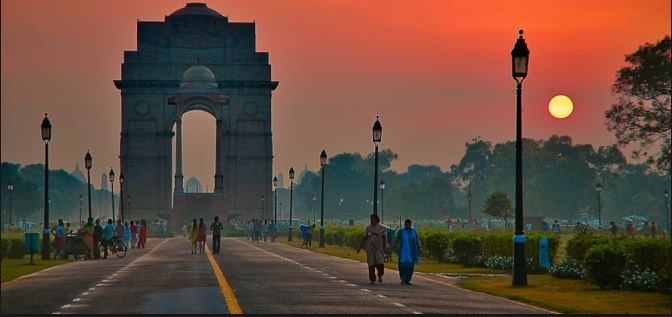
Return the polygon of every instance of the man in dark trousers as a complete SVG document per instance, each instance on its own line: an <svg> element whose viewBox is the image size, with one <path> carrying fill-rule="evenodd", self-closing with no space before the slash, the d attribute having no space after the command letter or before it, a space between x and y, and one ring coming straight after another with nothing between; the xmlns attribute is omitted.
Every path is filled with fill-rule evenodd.
<svg viewBox="0 0 672 317"><path fill-rule="evenodd" d="M212 242L213 240L213 253L218 254L220 253L220 249L221 231L223 229L223 225L222 224L219 220L218 216L214 216L214 221L211 225L211 229L213 237Z"/></svg>
<svg viewBox="0 0 672 317"><path fill-rule="evenodd" d="M103 229L101 225L100 224L100 219L96 219L93 234L93 247L94 259L100 259L101 255L100 254L100 246L103 234Z"/></svg>

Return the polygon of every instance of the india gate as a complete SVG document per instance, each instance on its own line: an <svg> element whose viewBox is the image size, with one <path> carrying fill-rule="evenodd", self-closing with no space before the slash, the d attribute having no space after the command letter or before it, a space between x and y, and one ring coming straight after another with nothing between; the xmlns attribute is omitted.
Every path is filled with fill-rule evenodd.
<svg viewBox="0 0 672 317"><path fill-rule="evenodd" d="M272 217L271 189L273 151L271 121L271 96L279 82L272 81L268 52L256 52L254 23L229 22L227 17L201 3L191 3L165 17L163 22L137 21L137 51L124 51L124 60L121 66L121 80L115 80L114 84L121 92L121 109L120 166L125 179L123 196L131 196L133 200L133 219L167 219L172 226L200 217L210 222L215 215L224 220L239 216L244 219ZM185 193L182 169L182 116L189 111L204 111L216 119L214 193Z"/></svg>

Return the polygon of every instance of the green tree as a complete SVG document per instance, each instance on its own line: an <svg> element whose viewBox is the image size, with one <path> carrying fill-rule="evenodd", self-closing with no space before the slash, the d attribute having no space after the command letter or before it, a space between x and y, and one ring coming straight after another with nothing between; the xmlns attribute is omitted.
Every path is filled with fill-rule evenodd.
<svg viewBox="0 0 672 317"><path fill-rule="evenodd" d="M672 77L670 70L672 66L672 51L670 34L654 44L646 43L633 53L625 56L625 61L630 64L618 70L616 79L611 91L618 97L618 101L605 113L607 129L616 135L619 146L624 146L637 141L639 146L632 152L632 157L636 159L645 157L649 166L654 164L661 170L669 170L671 158L671 130L672 122L671 109ZM655 157L646 151L655 143L660 143L660 150Z"/></svg>
<svg viewBox="0 0 672 317"><path fill-rule="evenodd" d="M485 202L483 212L496 218L502 219L505 223L507 229L510 229L509 219L513 216L512 213L512 203L510 199L507 194L501 191L496 191L488 197Z"/></svg>

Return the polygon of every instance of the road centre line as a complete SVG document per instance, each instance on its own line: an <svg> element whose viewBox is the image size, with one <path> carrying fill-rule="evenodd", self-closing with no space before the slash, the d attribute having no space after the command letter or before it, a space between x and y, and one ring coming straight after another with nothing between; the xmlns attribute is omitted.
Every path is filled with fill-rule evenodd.
<svg viewBox="0 0 672 317"><path fill-rule="evenodd" d="M234 293L232 289L226 280L221 269L211 253L210 249L206 245L205 250L220 287L221 292L224 297L226 303L230 314L243 314L242 310L238 303Z"/></svg>

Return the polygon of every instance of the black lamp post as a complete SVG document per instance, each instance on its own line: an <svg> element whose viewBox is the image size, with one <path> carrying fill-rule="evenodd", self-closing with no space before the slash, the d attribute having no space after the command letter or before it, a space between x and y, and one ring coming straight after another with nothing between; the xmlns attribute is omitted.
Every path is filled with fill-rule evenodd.
<svg viewBox="0 0 672 317"><path fill-rule="evenodd" d="M670 221L670 217L672 212L669 209L668 199L669 195L667 188L666 188L664 192L664 203L666 218L666 225L668 232L668 234L672 235L672 228Z"/></svg>
<svg viewBox="0 0 672 317"><path fill-rule="evenodd" d="M115 174L112 168L111 168L109 172L108 177L110 181L111 185L111 192L112 198L111 202L112 206L112 217L113 223L116 223L115 215L114 198L114 189L113 185L115 178Z"/></svg>
<svg viewBox="0 0 672 317"><path fill-rule="evenodd" d="M277 176L274 176L273 180L274 192L274 224L277 228L277 193L278 181Z"/></svg>
<svg viewBox="0 0 672 317"><path fill-rule="evenodd" d="M374 188L373 203L373 214L377 215L378 197L377 198L378 190L378 146L381 141L382 137L382 126L379 120L378 115L374 124L372 128L373 140L375 147L374 177L373 190Z"/></svg>
<svg viewBox="0 0 672 317"><path fill-rule="evenodd" d="M129 196L127 196L127 201L128 215L129 221L132 220L131 211L131 197Z"/></svg>
<svg viewBox="0 0 672 317"><path fill-rule="evenodd" d="M597 197L598 209L598 229L601 229L602 227L601 216L601 197L602 185L598 182L596 186Z"/></svg>
<svg viewBox="0 0 672 317"><path fill-rule="evenodd" d="M325 171L325 167L327 163L327 155L325 150L323 150L320 155L321 175L321 213L320 234L319 247L324 249L325 245L325 237L324 216L324 191Z"/></svg>
<svg viewBox="0 0 672 317"><path fill-rule="evenodd" d="M511 53L512 59L512 75L517 84L516 132L516 186L515 209L515 228L514 245L513 286L527 286L527 279L525 249L526 240L523 228L523 193L522 148L522 101L521 97L522 91L522 82L526 77L528 72L529 56L529 50L523 37L523 30L519 30L519 36Z"/></svg>
<svg viewBox="0 0 672 317"><path fill-rule="evenodd" d="M90 171L92 167L92 157L88 149L87 148L87 152L85 156L85 166L87 170L87 177L88 199L88 218L92 220L92 212L91 191Z"/></svg>
<svg viewBox="0 0 672 317"><path fill-rule="evenodd" d="M384 181L382 180L381 179L379 186L381 190L381 223L384 223L384 192L386 185Z"/></svg>
<svg viewBox="0 0 672 317"><path fill-rule="evenodd" d="M341 218L341 222L342 222L344 218L343 207L343 203L344 199L342 196L339 200L339 205Z"/></svg>
<svg viewBox="0 0 672 317"><path fill-rule="evenodd" d="M315 209L316 198L314 195L312 198L312 203L313 219L313 223L316 223L316 207Z"/></svg>
<svg viewBox="0 0 672 317"><path fill-rule="evenodd" d="M81 193L79 196L79 221L80 225L82 221L82 217L83 201L83 196Z"/></svg>
<svg viewBox="0 0 672 317"><path fill-rule="evenodd" d="M289 213L288 234L288 241L293 241L292 232L292 222L293 192L293 184L294 176L295 176L293 167L290 167L289 173L290 183L290 200Z"/></svg>
<svg viewBox="0 0 672 317"><path fill-rule="evenodd" d="M12 182L10 180L8 184L9 202L9 227L11 230L12 226L12 196L14 188L14 186Z"/></svg>
<svg viewBox="0 0 672 317"><path fill-rule="evenodd" d="M472 196L471 188L469 188L467 197L468 199L468 216L467 214L469 226L472 226L473 219L471 206Z"/></svg>
<svg viewBox="0 0 672 317"><path fill-rule="evenodd" d="M264 195L261 195L260 199L262 203L262 217L260 218L265 219L266 219L265 214L265 199Z"/></svg>
<svg viewBox="0 0 672 317"><path fill-rule="evenodd" d="M43 229L42 252L42 260L47 260L50 258L49 253L49 206L49 193L48 178L49 174L48 155L48 144L51 138L51 132L52 127L47 115L45 112L45 116L42 122L41 127L41 132L42 138L45 144L45 164L44 171L45 175L44 192L44 222ZM25 223L24 226L25 229Z"/></svg>
<svg viewBox="0 0 672 317"><path fill-rule="evenodd" d="M120 218L122 222L122 225L124 222L124 203L123 205L124 199L123 200L124 194L124 177L123 172L121 172L119 177L120 193L120 208L121 214Z"/></svg>

